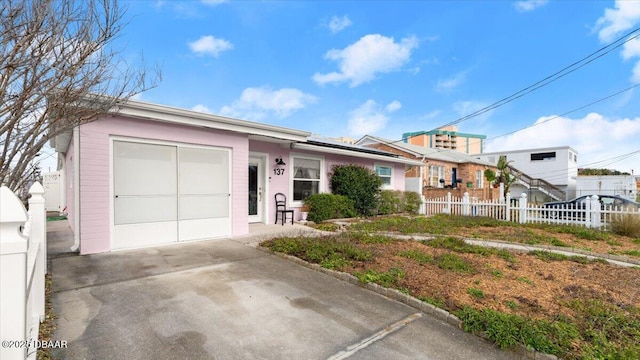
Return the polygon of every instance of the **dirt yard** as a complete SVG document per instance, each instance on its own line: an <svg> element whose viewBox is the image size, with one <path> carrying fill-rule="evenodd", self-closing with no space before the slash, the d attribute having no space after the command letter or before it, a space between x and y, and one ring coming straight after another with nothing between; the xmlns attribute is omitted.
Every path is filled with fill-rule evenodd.
<svg viewBox="0 0 640 360"><path fill-rule="evenodd" d="M263 244L275 251L284 252L327 267L353 274L363 282L375 282L383 286L397 289L451 312L472 308L478 311L494 310L507 316L516 316L528 322L551 324L553 335L547 340L552 341L551 352L568 359L625 358L640 358L640 267L640 239L585 229L518 226L485 225L464 218L444 217L427 219L395 217L350 224L345 232L317 239L292 238L269 241ZM466 244L462 238L471 238L530 245L527 253L487 248ZM426 241L404 240L385 235L371 235L381 231L419 237L437 235L435 239ZM628 267L613 265L603 259L611 255L633 263ZM530 344L537 335L520 333L515 341ZM508 329L493 330L504 333L496 335L496 343L511 335ZM569 256L548 252L552 248L576 253ZM584 253L598 257L594 261L583 257ZM506 327L523 325L517 320Z"/></svg>

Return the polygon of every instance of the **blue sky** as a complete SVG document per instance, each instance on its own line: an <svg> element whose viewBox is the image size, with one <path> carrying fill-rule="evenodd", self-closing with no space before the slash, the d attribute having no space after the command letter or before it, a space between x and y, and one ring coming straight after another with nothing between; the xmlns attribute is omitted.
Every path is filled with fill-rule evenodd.
<svg viewBox="0 0 640 360"><path fill-rule="evenodd" d="M136 97L140 100L310 131L327 137L377 135L398 141L403 133L435 129L506 97L562 69L640 27L640 1L312 1L231 1L126 1L128 23L116 45L122 46L124 58L136 59L143 53L145 62L161 66L163 79L159 86ZM525 149L569 145L579 152L579 166L616 169L640 174L640 86L575 112L551 119L640 83L640 38L635 39L550 84L507 104L457 124L459 132L487 135L486 151Z"/></svg>

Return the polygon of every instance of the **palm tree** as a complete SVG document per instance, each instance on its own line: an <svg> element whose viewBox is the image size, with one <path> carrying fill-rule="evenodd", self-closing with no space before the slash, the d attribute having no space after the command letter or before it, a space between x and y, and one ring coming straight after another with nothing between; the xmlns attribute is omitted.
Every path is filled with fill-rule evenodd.
<svg viewBox="0 0 640 360"><path fill-rule="evenodd" d="M510 166L511 161L508 161L506 155L501 155L496 166L498 175L497 176L497 183L504 183L504 192L505 194L509 193L510 186L517 181L519 174L515 173L511 173L512 169Z"/></svg>

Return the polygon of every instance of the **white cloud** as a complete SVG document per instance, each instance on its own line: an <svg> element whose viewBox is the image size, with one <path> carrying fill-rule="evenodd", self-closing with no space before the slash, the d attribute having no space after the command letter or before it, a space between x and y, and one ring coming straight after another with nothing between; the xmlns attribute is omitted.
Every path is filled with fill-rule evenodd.
<svg viewBox="0 0 640 360"><path fill-rule="evenodd" d="M333 34L335 34L343 30L353 24L347 15L341 17L333 16L327 25L330 30Z"/></svg>
<svg viewBox="0 0 640 360"><path fill-rule="evenodd" d="M392 102L386 105L385 110L389 113L395 112L396 111L402 108L402 104L398 101L397 100L393 100Z"/></svg>
<svg viewBox="0 0 640 360"><path fill-rule="evenodd" d="M191 51L199 55L210 55L216 57L221 53L229 50L233 49L233 45L229 41L222 39L217 38L211 35L206 35L201 37L197 40L193 42L188 43L189 48L190 46Z"/></svg>
<svg viewBox="0 0 640 360"><path fill-rule="evenodd" d="M514 2L514 6L518 12L528 12L534 10L543 6L547 4L549 0L525 0L521 1Z"/></svg>
<svg viewBox="0 0 640 360"><path fill-rule="evenodd" d="M200 104L198 104L191 108L191 110L204 113L209 113L209 114L213 113L207 106Z"/></svg>
<svg viewBox="0 0 640 360"><path fill-rule="evenodd" d="M598 33L601 43L608 43L612 41L637 25L640 21L640 1L627 1L617 0L614 8L606 8L603 16L598 19L594 28L599 29ZM622 56L624 60L640 57L640 39L637 38L627 42L623 45ZM636 83L640 83L640 60L635 65L630 81Z"/></svg>
<svg viewBox="0 0 640 360"><path fill-rule="evenodd" d="M635 65L633 71L631 81L635 83L640 83L640 61L638 61Z"/></svg>
<svg viewBox="0 0 640 360"><path fill-rule="evenodd" d="M317 98L313 95L307 94L295 88L284 88L277 90L273 90L267 87L256 87L252 88L246 88L242 93L239 99L235 101L230 105L222 107L220 111L221 115L243 118L257 121L263 119L268 116L275 116L281 118L288 117L291 113L304 108L308 105L316 102Z"/></svg>
<svg viewBox="0 0 640 360"><path fill-rule="evenodd" d="M436 91L441 92L446 92L451 90L459 86L465 81L466 77L466 72L461 72L450 78L446 79L442 79L438 80L436 87Z"/></svg>
<svg viewBox="0 0 640 360"><path fill-rule="evenodd" d="M640 2L636 1L625 1L617 0L613 9L609 8L605 9L604 15L597 20L596 27L599 31L599 39L604 43L613 41L616 37L620 35L625 31L632 29L636 23L640 22Z"/></svg>
<svg viewBox="0 0 640 360"><path fill-rule="evenodd" d="M399 42L395 42L393 38L383 36L379 34L370 34L363 37L354 43L341 50L335 49L329 50L325 55L326 59L338 62L340 71L323 74L315 73L312 78L318 84L350 82L350 86L354 87L372 80L380 73L388 73L397 70L410 61L412 51L418 47L418 39L414 36L404 38Z"/></svg>
<svg viewBox="0 0 640 360"><path fill-rule="evenodd" d="M387 115L398 110L403 106L399 101L395 100L386 105L384 108L378 104L373 100L369 99L360 106L349 113L348 128L349 131L352 136L362 136L366 134L373 134L383 129L386 125L389 119Z"/></svg>
<svg viewBox="0 0 640 360"><path fill-rule="evenodd" d="M551 120L552 116L538 118L536 125L509 135L488 141L485 151L487 152L562 146L570 146L578 151L578 166L583 167L606 168L630 172L633 168L635 174L640 174L640 154L618 161L620 156L640 150L640 145L637 140L640 136L640 117L619 119L611 119L597 113L592 113L580 119L574 119L562 117Z"/></svg>
<svg viewBox="0 0 640 360"><path fill-rule="evenodd" d="M636 38L626 43L623 48L622 55L623 59L627 60L632 58L635 57L640 57L640 38Z"/></svg>

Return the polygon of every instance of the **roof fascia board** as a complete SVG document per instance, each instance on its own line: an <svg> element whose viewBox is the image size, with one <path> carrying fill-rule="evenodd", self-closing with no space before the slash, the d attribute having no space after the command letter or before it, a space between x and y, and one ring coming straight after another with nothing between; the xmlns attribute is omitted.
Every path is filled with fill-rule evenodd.
<svg viewBox="0 0 640 360"><path fill-rule="evenodd" d="M125 116L150 120L193 126L238 132L256 135L261 135L294 141L306 141L307 137L312 134L309 132L264 124L203 113L160 105L134 101L128 101L119 108L115 113Z"/></svg>
<svg viewBox="0 0 640 360"><path fill-rule="evenodd" d="M423 156L423 154L414 151L402 146L402 144L398 145L396 143L392 142L388 142L378 138L367 135L366 136L359 140L358 142L368 140L372 142L373 143L381 144L382 145L386 145L401 151L405 152L418 158L424 157Z"/></svg>
<svg viewBox="0 0 640 360"><path fill-rule="evenodd" d="M397 157L393 157L348 150L332 148L309 144L301 143L296 143L291 145L291 149L295 149L313 151L325 153L355 157L370 159L387 162L404 164L406 165L421 166L425 165L421 161Z"/></svg>

